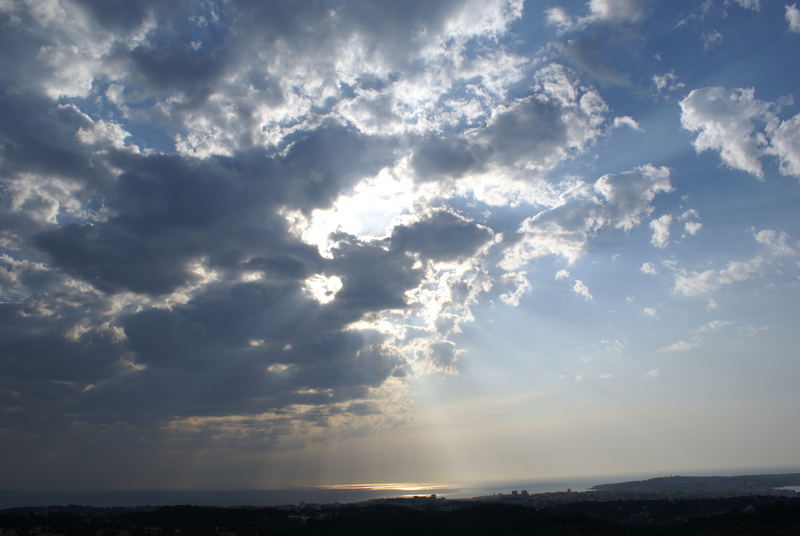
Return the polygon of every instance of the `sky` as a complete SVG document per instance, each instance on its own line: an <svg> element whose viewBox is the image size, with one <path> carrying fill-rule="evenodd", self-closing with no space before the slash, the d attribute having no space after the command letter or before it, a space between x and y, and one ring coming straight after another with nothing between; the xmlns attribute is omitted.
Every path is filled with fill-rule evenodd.
<svg viewBox="0 0 800 536"><path fill-rule="evenodd" d="M504 0L310 1L1 0L0 10L0 460L2 489L242 489L397 482L431 483L798 466L800 450L800 330L800 211L800 8L783 0Z"/></svg>

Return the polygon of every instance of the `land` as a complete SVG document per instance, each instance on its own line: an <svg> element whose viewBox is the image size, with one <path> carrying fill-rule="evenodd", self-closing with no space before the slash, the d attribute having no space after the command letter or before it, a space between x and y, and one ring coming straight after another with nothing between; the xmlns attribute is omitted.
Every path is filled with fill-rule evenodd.
<svg viewBox="0 0 800 536"><path fill-rule="evenodd" d="M433 495L408 498L380 499L348 504L303 504L274 507L243 507L225 508L190 506L107 508L74 505L0 510L0 536L91 535L214 535L225 536L288 535L434 534L573 535L793 535L800 534L800 494L782 487L800 485L800 473L778 475L754 475L731 477L664 477L641 481L604 484L584 492L529 493L524 490L469 499L447 499Z"/></svg>

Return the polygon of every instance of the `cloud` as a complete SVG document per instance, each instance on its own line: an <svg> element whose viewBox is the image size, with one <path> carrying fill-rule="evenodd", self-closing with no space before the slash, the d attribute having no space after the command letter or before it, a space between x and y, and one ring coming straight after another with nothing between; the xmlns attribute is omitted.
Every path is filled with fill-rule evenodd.
<svg viewBox="0 0 800 536"><path fill-rule="evenodd" d="M785 18L788 25L789 30L796 33L800 33L800 10L798 10L796 3L791 5L785 5Z"/></svg>
<svg viewBox="0 0 800 536"><path fill-rule="evenodd" d="M643 263L639 270L643 272L643 273L653 275L657 273L658 273L657 269L652 263L646 262L647 263Z"/></svg>
<svg viewBox="0 0 800 536"><path fill-rule="evenodd" d="M646 165L621 173L604 175L592 184L580 183L561 194L559 205L542 211L522 222L517 242L507 249L500 265L507 269L516 269L532 259L546 255L559 255L572 264L583 254L590 239L598 233L606 229L619 229L627 231L640 224L643 218L654 210L650 203L658 193L671 191L668 168Z"/></svg>
<svg viewBox="0 0 800 536"><path fill-rule="evenodd" d="M699 346L699 344L694 342L687 342L683 340L678 340L673 343L657 350L662 353L682 352L686 352L691 350Z"/></svg>
<svg viewBox="0 0 800 536"><path fill-rule="evenodd" d="M770 138L770 145L765 153L776 156L779 160L779 170L782 175L800 177L800 135L800 113L792 118L781 122L776 127L774 122L769 125L767 130L767 134Z"/></svg>
<svg viewBox="0 0 800 536"><path fill-rule="evenodd" d="M725 327L731 326L735 323L731 321L717 320L713 320L694 330L694 333L705 333L711 331L716 331Z"/></svg>
<svg viewBox="0 0 800 536"><path fill-rule="evenodd" d="M587 301L594 299L587 285L583 281L579 280L575 280L574 284L572 288L573 292L581 296Z"/></svg>
<svg viewBox="0 0 800 536"><path fill-rule="evenodd" d="M750 9L755 11L759 11L761 6L760 5L760 0L735 0L737 4L741 7L745 9Z"/></svg>
<svg viewBox="0 0 800 536"><path fill-rule="evenodd" d="M756 131L755 121L763 121L769 110L769 104L754 99L754 89L741 89L729 90L718 87L710 87L691 91L687 97L680 102L681 110L681 121L684 128L699 132L693 143L698 153L708 150L718 150L723 161L731 167L745 171L761 178L763 173L759 159L766 145L766 139Z"/></svg>
<svg viewBox="0 0 800 536"><path fill-rule="evenodd" d="M402 250L418 252L424 258L442 261L450 261L465 257L472 257L480 247L488 242L493 236L491 230L486 227L467 220L449 211L436 211L428 218L406 226L400 225L393 228L391 239L393 248Z"/></svg>
<svg viewBox="0 0 800 536"><path fill-rule="evenodd" d="M499 296L502 302L513 307L516 307L520 305L520 301L523 296L531 292L533 288L527 278L526 272L520 272L504 274L503 281L508 282L513 282L516 286L513 291L509 291L504 293Z"/></svg>
<svg viewBox="0 0 800 536"><path fill-rule="evenodd" d="M673 216L666 214L656 219L652 220L649 225L653 232L650 242L656 247L661 248L665 248L669 242L670 230L669 228L672 223Z"/></svg>
<svg viewBox="0 0 800 536"><path fill-rule="evenodd" d="M779 170L784 175L800 176L800 145L797 141L797 134L800 130L800 114L783 121L776 117L773 103L756 100L754 88L729 90L719 86L692 90L681 102L681 121L684 128L698 133L693 143L696 151L718 150L722 159L728 166L750 173L760 179L764 176L760 158L766 155L776 156L779 160Z"/></svg>
<svg viewBox="0 0 800 536"><path fill-rule="evenodd" d="M545 9L545 19L547 24L556 27L558 31L562 33L571 30L576 25L577 21L571 16L568 13L565 9L559 6L556 6Z"/></svg>
<svg viewBox="0 0 800 536"><path fill-rule="evenodd" d="M674 290L684 295L691 296L706 294L728 285L747 280L760 273L762 268L767 263L763 257L756 257L747 261L732 261L724 268L717 270L712 269L699 272L690 272L680 273L676 275Z"/></svg>
<svg viewBox="0 0 800 536"><path fill-rule="evenodd" d="M675 92L685 87L684 83L679 81L678 76L672 71L659 75L655 73L652 77L652 81L656 88L657 94L661 95L662 94Z"/></svg>
<svg viewBox="0 0 800 536"><path fill-rule="evenodd" d="M789 238L788 234L784 231L778 231L770 229L765 229L760 231L753 231L754 238L760 243L768 247L775 255L794 255L798 252L796 249L788 244Z"/></svg>
<svg viewBox="0 0 800 536"><path fill-rule="evenodd" d="M703 225L698 221L696 220L700 218L698 211L694 209L689 209L680 216L680 220L684 222L684 227L685 235L693 236L697 234Z"/></svg>
<svg viewBox="0 0 800 536"><path fill-rule="evenodd" d="M669 242L669 215L653 218L658 195L671 192L670 169L649 165L618 167L603 155L603 138L623 127L642 132L637 120L602 99L605 84L650 84L647 74L629 72L651 3L631 0L591 0L580 14L551 6L543 13L562 41L549 43L517 42L522 0L311 2L305 5L247 0L224 2L59 0L0 4L0 157L3 167L0 202L0 401L14 411L0 412L6 460L21 452L138 453L159 463L202 446L241 459L320 440L367 434L406 422L413 376L432 373L462 374L460 333L482 303L524 306L538 275L557 270L546 262L525 271L525 266L548 254L560 257L557 288L592 301L592 291L569 268L593 249L650 224L658 247ZM719 132L705 147L727 155L726 146L748 140L728 165L758 165L765 156L777 157L782 174L798 174L797 117L780 121L780 105L756 101L753 92L720 89L724 114L699 97L686 101L686 129ZM754 261L707 272L678 272L676 292L702 293L755 275L760 265ZM754 234L763 247L780 254L796 247L783 233L766 229ZM651 80L664 95L683 87L672 70ZM689 235L701 228L696 210L679 218ZM601 344L606 352L619 351L623 343L612 339ZM644 274L670 269L664 265L642 264ZM579 175L590 167L600 171L584 180Z"/></svg>
<svg viewBox="0 0 800 536"><path fill-rule="evenodd" d="M645 3L640 0L590 0L588 4L589 9L592 15L598 19L603 21L620 22L638 22L645 16Z"/></svg>
<svg viewBox="0 0 800 536"><path fill-rule="evenodd" d="M545 20L548 25L555 26L559 34L583 28L589 25L599 23L626 24L640 22L644 17L646 10L645 2L641 0L590 0L587 5L588 14L578 17L573 17L562 7L556 6L545 9Z"/></svg>
<svg viewBox="0 0 800 536"><path fill-rule="evenodd" d="M643 310L644 314L651 317L656 319L660 318L660 316L658 312L655 308L649 307L645 307Z"/></svg>
<svg viewBox="0 0 800 536"><path fill-rule="evenodd" d="M623 116L621 117L615 117L613 124L614 128L626 127L639 132L643 132L643 130L640 126L636 120L629 116Z"/></svg>
<svg viewBox="0 0 800 536"><path fill-rule="evenodd" d="M707 52L712 49L716 47L721 46L724 40L724 36L720 32L716 30L712 30L703 33L701 37L703 44L703 49Z"/></svg>

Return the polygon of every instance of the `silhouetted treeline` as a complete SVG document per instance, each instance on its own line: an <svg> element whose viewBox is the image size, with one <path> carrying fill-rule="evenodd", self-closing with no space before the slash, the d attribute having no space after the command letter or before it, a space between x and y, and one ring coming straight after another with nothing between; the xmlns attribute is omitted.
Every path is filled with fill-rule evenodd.
<svg viewBox="0 0 800 536"><path fill-rule="evenodd" d="M324 536L395 535L591 535L640 536L653 535L719 535L732 536L765 535L800 535L800 500L769 497L740 497L731 499L672 501L619 501L576 503L546 510L511 504L481 504L439 500L435 505L418 508L385 503L275 508L220 508L189 506L132 509L124 508L61 507L17 509L0 511L1 534L24 536L43 534L71 536L152 535L210 536L315 535Z"/></svg>

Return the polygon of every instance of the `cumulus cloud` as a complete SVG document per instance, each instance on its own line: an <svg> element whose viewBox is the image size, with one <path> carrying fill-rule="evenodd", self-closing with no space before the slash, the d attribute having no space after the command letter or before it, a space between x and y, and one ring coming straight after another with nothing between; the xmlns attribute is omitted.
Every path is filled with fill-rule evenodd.
<svg viewBox="0 0 800 536"><path fill-rule="evenodd" d="M491 230L486 227L467 220L449 211L436 211L428 218L409 225L400 225L393 228L391 240L393 246L402 250L418 252L422 257L442 261L456 260L460 257L472 257L478 249L492 238L493 234Z"/></svg>
<svg viewBox="0 0 800 536"><path fill-rule="evenodd" d="M789 30L793 32L800 33L800 10L798 10L796 3L791 5L785 5L785 18L788 25Z"/></svg>
<svg viewBox="0 0 800 536"><path fill-rule="evenodd" d="M764 155L772 155L778 158L781 174L800 176L800 145L797 140L797 134L800 130L800 116L781 121L775 114L775 106L771 103L756 99L754 89L728 89L720 87L708 87L693 90L681 102L681 121L684 128L698 133L693 143L697 152L712 150L719 151L722 161L729 166L750 173L760 179L764 176L761 160Z"/></svg>
<svg viewBox="0 0 800 536"><path fill-rule="evenodd" d="M230 432L271 448L282 438L317 437L326 427L347 421L352 431L400 418L388 401L403 389L404 376L419 363L452 370L459 352L445 336L470 319L469 308L493 283L479 261L498 236L490 227L430 199L448 193L446 182L489 168L547 171L571 154L578 153L602 133L608 109L595 91L578 83L562 66L522 67L526 62L498 45L465 54L479 39L496 40L523 11L519 1L351 4L344 1L305 7L242 1L221 3L75 1L7 4L0 16L1 34L9 52L0 59L0 158L3 162L0 270L3 325L0 389L13 385L20 398L17 416L4 414L2 427L45 434L69 433L70 421L90 427L123 423L140 436L182 438ZM310 220L375 176L404 173L420 183L443 181L405 208L404 219L388 218L385 234L358 236L334 229L325 252L305 238L292 218ZM531 287L520 273L502 300L515 305ZM393 328L418 321L419 338L383 328L390 317ZM529 91L506 94L525 74Z"/></svg>
<svg viewBox="0 0 800 536"><path fill-rule="evenodd" d="M796 248L789 245L789 235L784 231L778 231L770 229L764 229L753 233L755 240L766 246L776 255L795 255L797 252Z"/></svg>
<svg viewBox="0 0 800 536"><path fill-rule="evenodd" d="M589 9L592 15L603 21L624 22L635 22L639 21L644 17L645 11L645 3L640 0L590 0L588 4Z"/></svg>
<svg viewBox="0 0 800 536"><path fill-rule="evenodd" d="M629 116L623 116L621 117L615 117L614 120L613 125L615 128L626 127L636 131L642 132L643 130L635 119Z"/></svg>
<svg viewBox="0 0 800 536"><path fill-rule="evenodd" d="M747 261L732 261L723 268L718 270L711 269L700 272L683 272L676 275L674 288L676 292L689 296L706 294L728 285L747 280L759 274L766 262L763 257L756 257Z"/></svg>
<svg viewBox="0 0 800 536"><path fill-rule="evenodd" d="M647 263L643 263L639 270L643 272L643 273L653 275L657 273L658 273L658 271L656 267L652 263L646 262Z"/></svg>
<svg viewBox="0 0 800 536"><path fill-rule="evenodd" d="M694 209L689 209L680 216L680 220L684 222L684 229L685 235L693 236L697 234L702 227L702 223L698 221L700 217L698 211Z"/></svg>
<svg viewBox="0 0 800 536"><path fill-rule="evenodd" d="M768 126L767 133L770 139L770 146L766 152L779 158L779 171L784 175L800 177L800 113L792 118L781 122L776 127L776 122L773 122Z"/></svg>
<svg viewBox="0 0 800 536"><path fill-rule="evenodd" d="M562 33L582 28L595 23L635 23L641 21L644 17L646 10L645 2L641 0L590 0L587 5L589 11L584 15L575 17L569 14L563 7L557 6L548 8L544 11L546 23L556 27L558 31Z"/></svg>
<svg viewBox="0 0 800 536"><path fill-rule="evenodd" d="M651 244L659 248L664 248L669 244L670 228L673 219L672 215L666 214L656 219L651 220L650 224L649 224L652 231Z"/></svg>
<svg viewBox="0 0 800 536"><path fill-rule="evenodd" d="M591 237L606 229L618 229L627 231L640 224L653 210L651 202L657 194L671 191L668 168L649 165L621 173L604 175L593 184L581 182L560 195L560 204L525 220L520 228L518 241L507 249L500 265L508 269L516 269L532 259L546 255L559 255L572 264L583 254Z"/></svg>
<svg viewBox="0 0 800 536"><path fill-rule="evenodd" d="M762 121L769 110L769 105L755 99L753 89L742 89L728 90L719 86L691 91L687 97L681 101L681 120L684 127L689 130L699 132L693 143L696 151L717 150L725 163L734 168L742 170L761 178L763 173L759 158L766 145L766 138L756 130L756 121Z"/></svg>
<svg viewBox="0 0 800 536"><path fill-rule="evenodd" d="M657 310L657 309L650 307L645 307L643 310L644 314L651 317L656 319L660 318L660 316Z"/></svg>

